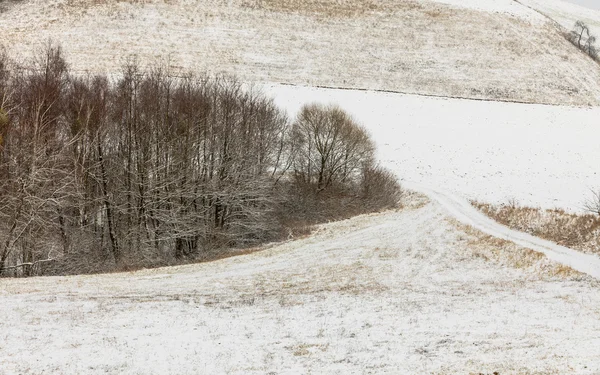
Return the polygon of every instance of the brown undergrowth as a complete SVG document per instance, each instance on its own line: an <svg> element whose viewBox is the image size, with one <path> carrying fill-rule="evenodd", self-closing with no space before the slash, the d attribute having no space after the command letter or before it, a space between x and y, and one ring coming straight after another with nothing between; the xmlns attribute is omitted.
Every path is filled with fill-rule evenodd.
<svg viewBox="0 0 600 375"><path fill-rule="evenodd" d="M542 253L526 248L524 248L510 241L488 235L479 231L471 226L463 224L453 219L448 219L451 223L465 234L461 239L465 241L467 246L464 247L472 257L481 259L487 262L491 262L502 266L530 271L542 278L554 278L576 280L586 277L586 275L567 266L554 262L549 259Z"/></svg>
<svg viewBox="0 0 600 375"><path fill-rule="evenodd" d="M400 10L404 11L411 10L420 10L424 6L415 1L404 1L396 2L377 0L350 0L346 1L328 0L244 0L243 5L249 8L256 9L261 9L278 12L291 13L329 18L351 18L377 12L391 12Z"/></svg>
<svg viewBox="0 0 600 375"><path fill-rule="evenodd" d="M569 213L560 209L546 209L520 206L513 201L506 204L494 205L478 202L472 202L475 207L488 216L498 222L512 229L524 232L588 254L600 254L600 217L592 214L581 214Z"/></svg>

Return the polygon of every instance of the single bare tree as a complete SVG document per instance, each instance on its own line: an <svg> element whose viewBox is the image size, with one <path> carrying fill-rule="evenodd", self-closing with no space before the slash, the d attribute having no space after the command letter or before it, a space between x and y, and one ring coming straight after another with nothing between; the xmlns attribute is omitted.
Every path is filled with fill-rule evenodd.
<svg viewBox="0 0 600 375"><path fill-rule="evenodd" d="M579 20L575 23L574 28L571 33L572 40L577 47L582 50L585 43L586 39L588 39L590 35L589 28L583 21Z"/></svg>
<svg viewBox="0 0 600 375"><path fill-rule="evenodd" d="M597 49L595 46L596 38L595 36L591 34L590 28L582 21L578 20L575 24L573 30L566 36L569 41L579 49L590 56L592 59L596 60L598 56Z"/></svg>
<svg viewBox="0 0 600 375"><path fill-rule="evenodd" d="M591 35L586 39L586 44L584 50L591 58L596 59L597 57L597 51L595 46L596 38L595 36Z"/></svg>
<svg viewBox="0 0 600 375"><path fill-rule="evenodd" d="M585 200L583 204L583 208L587 211L594 214L600 215L600 189L590 189L590 197L589 197Z"/></svg>
<svg viewBox="0 0 600 375"><path fill-rule="evenodd" d="M293 143L297 146L293 168L297 180L301 181L304 185L314 186L317 192L324 190L333 184L342 184L355 181L363 167L369 165L373 162L374 146L365 129L360 126L346 113L338 107L332 106L327 107L317 104L310 104L302 108L293 126Z"/></svg>

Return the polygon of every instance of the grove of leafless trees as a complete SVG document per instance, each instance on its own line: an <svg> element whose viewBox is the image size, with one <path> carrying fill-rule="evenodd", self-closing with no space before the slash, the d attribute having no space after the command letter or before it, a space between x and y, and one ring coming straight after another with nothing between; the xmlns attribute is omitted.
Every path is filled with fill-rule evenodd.
<svg viewBox="0 0 600 375"><path fill-rule="evenodd" d="M393 175L375 165L373 144L367 132L339 108L307 104L292 121L263 94L227 76L198 76L172 77L166 69L156 68L142 71L137 64L127 64L118 78L71 75L59 47L49 46L29 66L16 66L4 55L0 55L0 276L88 273L156 266L205 259L232 247L246 247L289 236L314 223L396 206L400 189Z"/></svg>

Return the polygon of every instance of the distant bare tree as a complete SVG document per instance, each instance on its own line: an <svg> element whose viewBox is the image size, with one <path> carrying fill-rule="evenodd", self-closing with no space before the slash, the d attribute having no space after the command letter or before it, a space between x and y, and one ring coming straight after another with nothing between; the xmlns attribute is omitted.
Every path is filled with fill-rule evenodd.
<svg viewBox="0 0 600 375"><path fill-rule="evenodd" d="M573 30L568 34L567 39L578 48L582 51L589 55L591 58L596 59L598 58L597 50L595 46L596 38L591 32L588 26L583 21L579 20L575 23Z"/></svg>
<svg viewBox="0 0 600 375"><path fill-rule="evenodd" d="M24 266L19 270L25 277L32 274L31 266L47 258L49 253L53 250L57 224L57 213L73 186L70 172L64 162L68 157L71 140L66 131L62 115L62 97L67 80L67 68L59 47L48 45L31 70L14 77L11 102L7 118L4 122L0 166L2 173L0 205L2 209L0 215L4 227L0 229L2 244L0 250L0 272L9 259Z"/></svg>
<svg viewBox="0 0 600 375"><path fill-rule="evenodd" d="M595 214L600 215L600 189L590 189L591 195L590 193L591 196L585 200L583 204L583 208L587 211Z"/></svg>
<svg viewBox="0 0 600 375"><path fill-rule="evenodd" d="M584 50L591 58L596 59L597 59L598 56L596 46L595 48L596 37L592 35L590 35L587 40L586 43Z"/></svg>
<svg viewBox="0 0 600 375"><path fill-rule="evenodd" d="M346 112L335 106L325 106L318 104L310 104L302 108L293 126L293 141L297 148L293 166L296 179L309 186L314 186L317 192L324 190L334 184L343 184L356 181L362 168L371 164L374 159L374 145L365 129L356 123Z"/></svg>
<svg viewBox="0 0 600 375"><path fill-rule="evenodd" d="M583 21L579 20L575 22L574 28L571 33L573 41L574 41L579 49L583 49L583 43L584 45L586 39L590 36L590 32L588 27Z"/></svg>

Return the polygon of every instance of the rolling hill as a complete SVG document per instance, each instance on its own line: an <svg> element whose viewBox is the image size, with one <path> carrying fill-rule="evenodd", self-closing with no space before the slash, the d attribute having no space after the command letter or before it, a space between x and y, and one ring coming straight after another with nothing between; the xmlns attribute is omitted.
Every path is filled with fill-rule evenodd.
<svg viewBox="0 0 600 375"><path fill-rule="evenodd" d="M62 45L73 68L81 74L96 73L118 74L121 66L134 55L142 65L167 64L173 75L188 71L237 74L244 81L256 83L292 116L307 102L333 102L347 110L370 131L378 145L379 159L410 187L429 196L406 192L400 209L318 226L312 235L266 246L253 253L207 263L105 275L0 280L0 375L53 373L126 374L600 374L600 327L599 256L584 255L505 228L475 212L467 199L498 203L510 198L526 204L578 210L588 188L600 186L598 134L600 107L600 67L563 38L562 33L577 19L600 25L599 14L554 0L305 0L27 0L8 3L0 16L0 41L17 64L35 53L50 39Z"/></svg>
<svg viewBox="0 0 600 375"><path fill-rule="evenodd" d="M142 64L168 64L174 72L193 70L231 73L247 81L288 83L321 86L384 90L416 94L535 103L579 105L597 105L600 101L600 68L566 41L561 34L562 30L541 14L512 0L458 1L405 0L397 2L378 0L212 0L208 1L164 0L119 1L114 0L29 0L11 4L0 16L0 31L2 42L16 59L30 56L50 39L62 44L74 69L81 72L117 72L129 57L135 55Z"/></svg>

